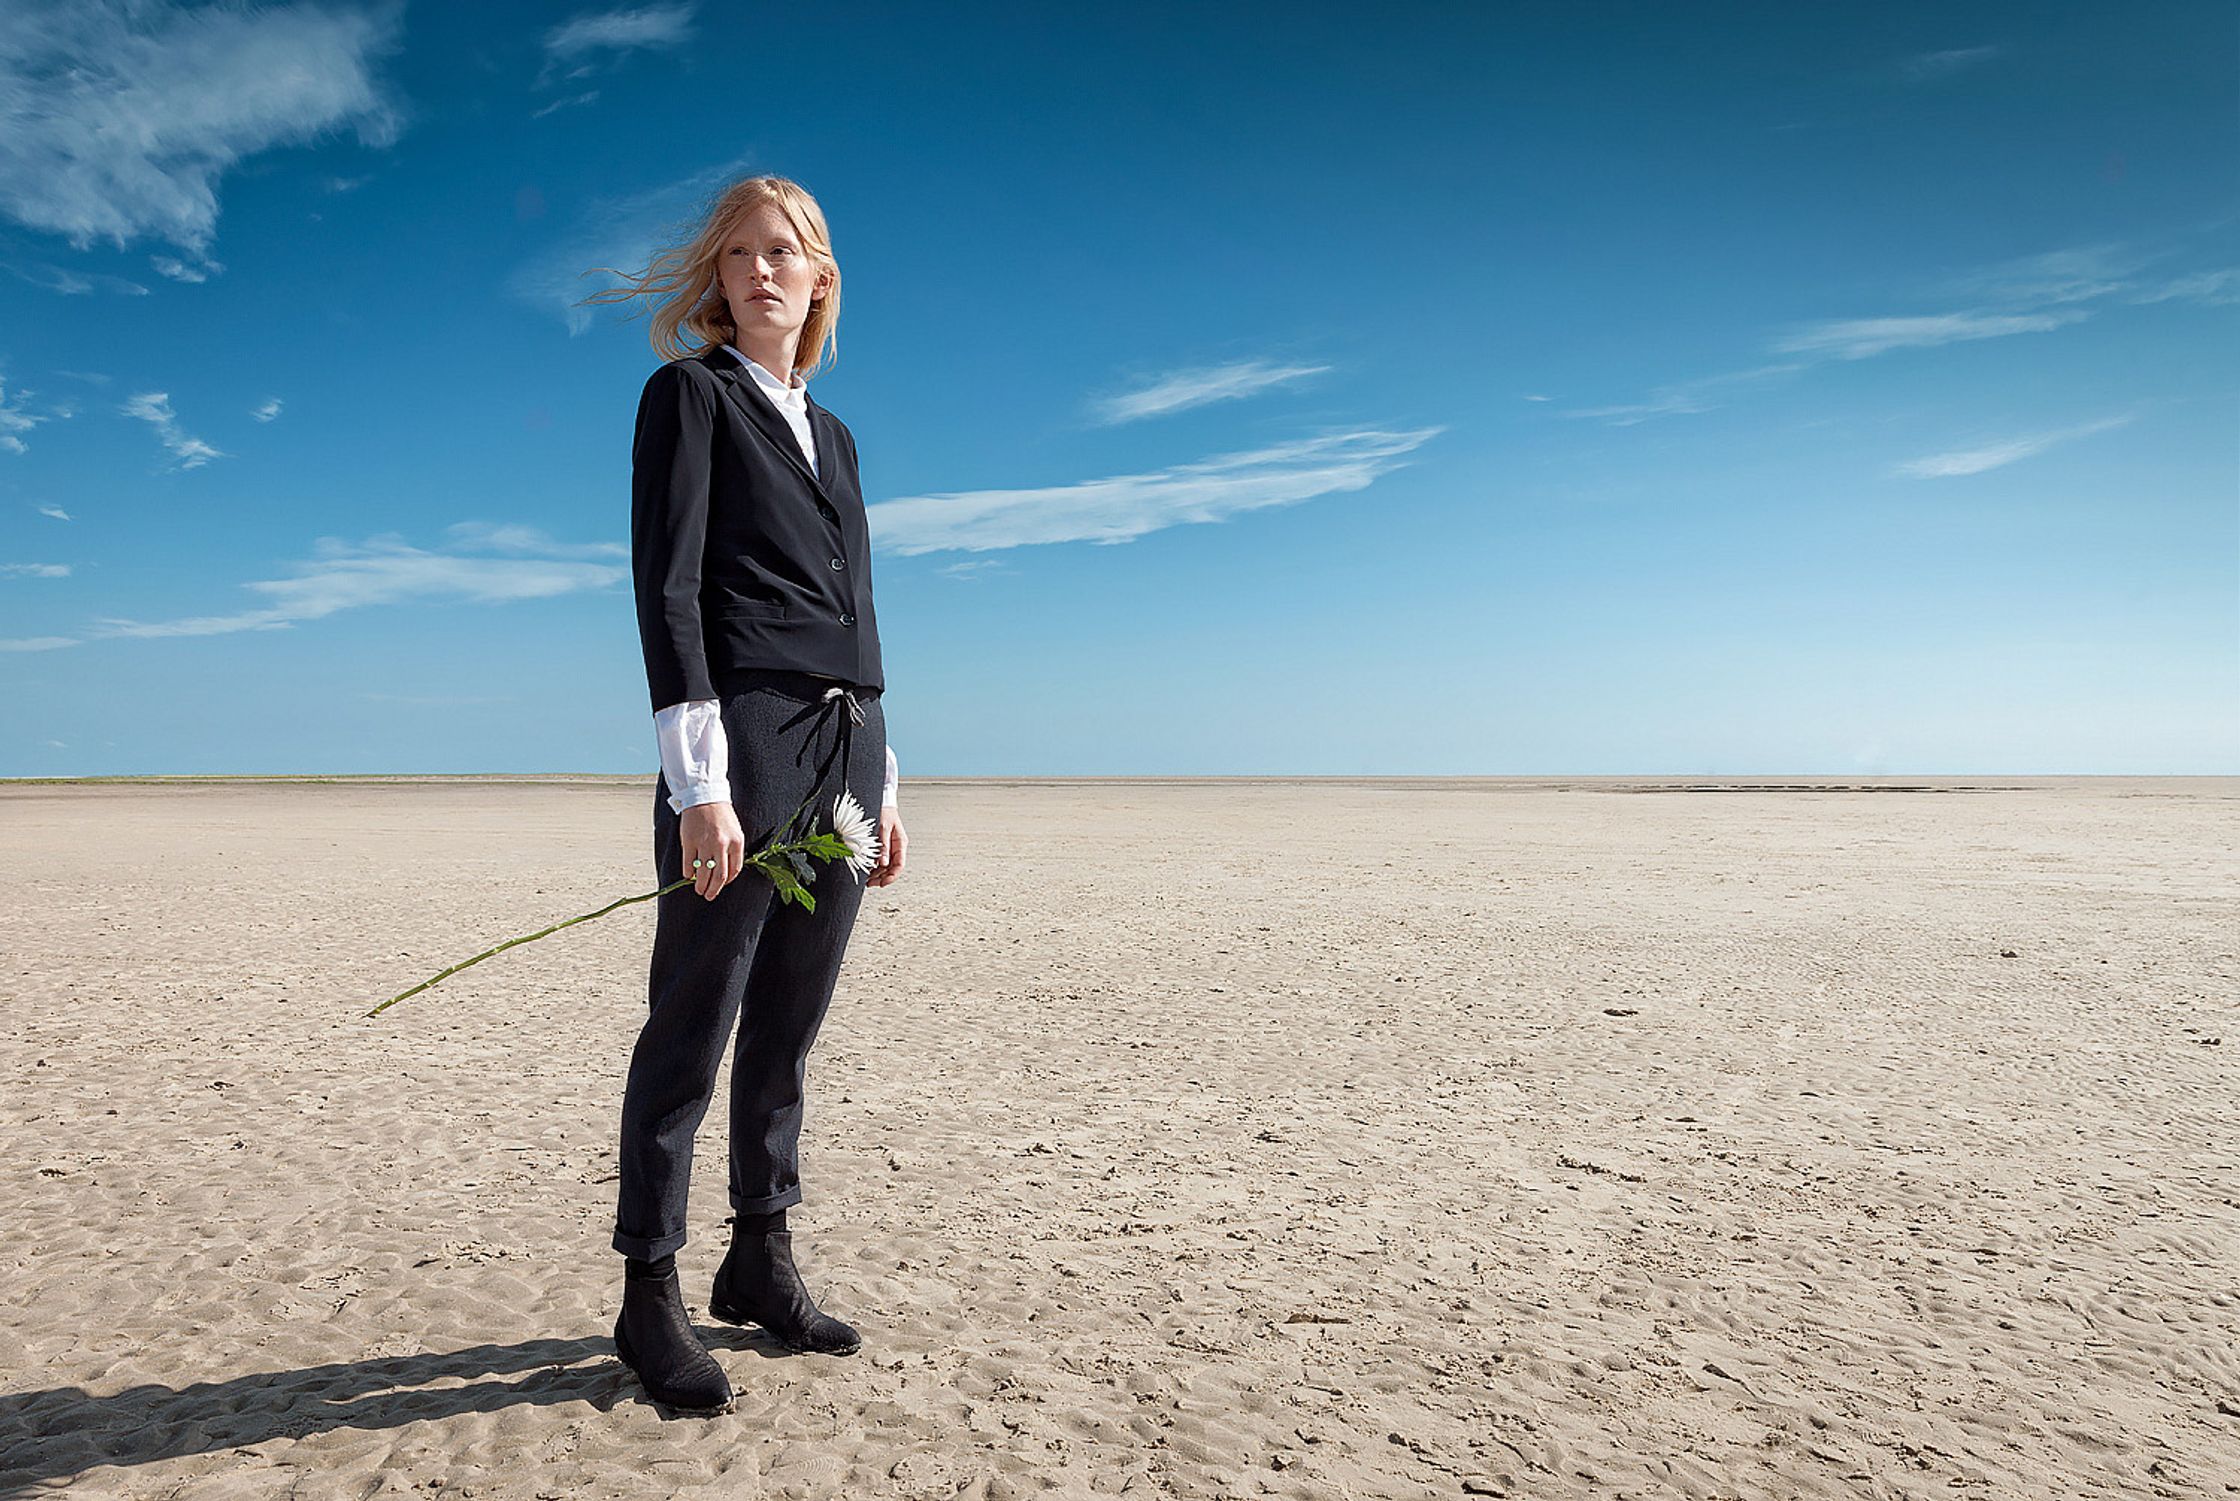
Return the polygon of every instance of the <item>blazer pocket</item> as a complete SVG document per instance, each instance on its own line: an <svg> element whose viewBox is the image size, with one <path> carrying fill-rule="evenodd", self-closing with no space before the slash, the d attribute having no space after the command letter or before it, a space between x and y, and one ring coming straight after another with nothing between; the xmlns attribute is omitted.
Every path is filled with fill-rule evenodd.
<svg viewBox="0 0 2240 1501"><path fill-rule="evenodd" d="M721 620L784 620L788 612L787 607L783 602L771 601L733 601L714 607L711 613L714 618Z"/></svg>

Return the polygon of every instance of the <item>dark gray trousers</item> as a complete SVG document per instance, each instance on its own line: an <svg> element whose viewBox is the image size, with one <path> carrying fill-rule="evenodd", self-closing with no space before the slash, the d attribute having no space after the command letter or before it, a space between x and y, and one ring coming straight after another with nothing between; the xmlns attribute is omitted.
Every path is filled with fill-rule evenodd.
<svg viewBox="0 0 2240 1501"><path fill-rule="evenodd" d="M765 1213L800 1202L799 1141L804 1116L806 1060L827 1010L865 888L842 862L814 861L816 910L779 902L771 880L749 866L711 901L687 885L657 898L646 1019L632 1052L621 1114L618 1200L613 1246L624 1255L655 1260L687 1241L687 1197L697 1129L706 1112L724 1051L736 1037L730 1091L729 1201L738 1213ZM848 713L844 702L822 698L832 679L769 669L727 678L719 694L732 798L750 854L768 843L811 790L820 767L835 755ZM884 777L886 733L878 689L855 688L865 722L847 726L845 785L876 823ZM666 779L656 778L653 834L657 886L685 875L678 814L669 809ZM833 758L814 808L816 828L828 830L844 772Z"/></svg>

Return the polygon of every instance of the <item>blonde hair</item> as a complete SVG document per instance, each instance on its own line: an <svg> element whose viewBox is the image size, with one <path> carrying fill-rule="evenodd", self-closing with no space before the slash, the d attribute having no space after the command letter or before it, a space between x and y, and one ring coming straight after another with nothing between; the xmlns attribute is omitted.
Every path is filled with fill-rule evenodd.
<svg viewBox="0 0 2240 1501"><path fill-rule="evenodd" d="M679 359L736 339L736 324L717 279L717 262L734 229L748 215L765 204L776 204L788 219L812 261L831 270L833 281L827 294L812 303L796 348L795 369L806 376L826 366L828 354L836 357L841 278L824 216L815 199L796 182L780 176L763 175L742 179L723 190L707 208L692 239L659 252L642 275L606 267L592 267L624 278L628 286L607 288L583 299L579 305L623 302L642 297L653 300L649 339L663 359Z"/></svg>

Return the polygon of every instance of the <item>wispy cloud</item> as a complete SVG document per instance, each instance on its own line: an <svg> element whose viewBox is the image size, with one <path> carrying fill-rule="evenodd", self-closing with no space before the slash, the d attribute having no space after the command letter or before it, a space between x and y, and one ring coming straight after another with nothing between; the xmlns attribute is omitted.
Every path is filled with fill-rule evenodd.
<svg viewBox="0 0 2240 1501"><path fill-rule="evenodd" d="M1173 371L1137 389L1100 399L1095 405L1099 420L1108 424L1123 423L1218 402L1249 397L1274 386L1328 371L1329 365L1279 365L1260 359Z"/></svg>
<svg viewBox="0 0 2240 1501"><path fill-rule="evenodd" d="M46 563L11 563L0 563L0 575L49 578L67 577L72 573L71 565Z"/></svg>
<svg viewBox="0 0 2240 1501"><path fill-rule="evenodd" d="M1973 305L1938 313L1835 319L1793 325L1770 336L1768 350L1800 359L1655 387L1646 401L1566 410L1557 415L1600 418L1622 426L1655 417L1712 411L1726 386L1805 369L1822 360L1861 360L1896 351L2056 330L2089 319L2106 306L2182 300L2214 305L2240 302L2240 267L2180 272L2154 269L2176 252L2147 250L2118 243L2093 243L2013 258L1935 280L1920 294Z"/></svg>
<svg viewBox="0 0 2240 1501"><path fill-rule="evenodd" d="M2240 266L2182 274L2156 285L2130 288L2125 292L2124 300L2140 304L2182 299L2209 305L2232 305L2240 302Z"/></svg>
<svg viewBox="0 0 2240 1501"><path fill-rule="evenodd" d="M462 521L446 527L447 546L455 552L489 552L548 559L604 559L628 561L628 545L617 542L570 544L557 542L541 529L527 524Z"/></svg>
<svg viewBox="0 0 2240 1501"><path fill-rule="evenodd" d="M252 418L261 423L268 423L276 419L283 409L283 403L281 398L274 397L267 400L251 411Z"/></svg>
<svg viewBox="0 0 2240 1501"><path fill-rule="evenodd" d="M1929 296L1963 302L2025 308L2082 303L2123 290L2158 257L2116 242L2095 242L2009 258L1935 280L1925 291Z"/></svg>
<svg viewBox="0 0 2240 1501"><path fill-rule="evenodd" d="M748 171L746 158L717 164L691 176L634 194L593 203L572 229L556 237L553 248L518 267L506 280L511 294L562 317L572 337L591 328L596 309L574 305L599 288L621 284L616 278L594 269L605 266L641 273L661 246L684 237L715 194Z"/></svg>
<svg viewBox="0 0 2240 1501"><path fill-rule="evenodd" d="M1638 403L1565 410L1558 415L1575 418L1601 418L1615 425L1632 425L1652 417L1696 413L1714 409L1720 403L1716 398L1728 388L1791 373L1807 368L1800 363L1777 363L1653 388L1648 400Z"/></svg>
<svg viewBox="0 0 2240 1501"><path fill-rule="evenodd" d="M184 470L200 467L213 458L228 456L213 446L184 432L179 425L166 392L134 394L120 409L123 414L150 423L155 429L162 444L173 456L176 468Z"/></svg>
<svg viewBox="0 0 2240 1501"><path fill-rule="evenodd" d="M402 4L386 0L367 8L330 4L180 7L157 0L12 0L0 14L0 113L8 143L0 152L0 212L32 228L61 234L80 250L103 238L122 249L138 236L159 236L200 256L213 237L218 214L217 183L237 162L276 146L303 143L348 125L367 146L387 146L401 130L400 113L373 78L374 61L397 43Z"/></svg>
<svg viewBox="0 0 2240 1501"><path fill-rule="evenodd" d="M1847 360L1862 359L1897 349L1932 347L1950 343L2050 330L2090 316L2080 309L2019 314L1954 313L1914 317L1892 317L1840 320L1804 326L1774 340L1773 347L1780 352L1823 354Z"/></svg>
<svg viewBox="0 0 2240 1501"><path fill-rule="evenodd" d="M62 507L49 503L42 503L37 506L38 513L53 519L68 521L72 519Z"/></svg>
<svg viewBox="0 0 2240 1501"><path fill-rule="evenodd" d="M1902 60L1901 70L1910 80L1925 81L1946 77L1988 63L2003 54L2005 48L1995 45L1976 46L1919 53Z"/></svg>
<svg viewBox="0 0 2240 1501"><path fill-rule="evenodd" d="M599 63L633 51L679 47L691 39L694 4L687 3L584 13L551 28L542 40L546 59L537 81L540 86L556 77L580 78L596 70Z"/></svg>
<svg viewBox="0 0 2240 1501"><path fill-rule="evenodd" d="M938 494L886 501L867 508L873 537L889 553L907 555L949 549L977 551L1068 541L1119 543L1177 524L1220 521L1243 512L1366 487L1443 428L1431 427L1404 431L1359 430L1297 440L1141 474L1116 476L1051 487Z"/></svg>
<svg viewBox="0 0 2240 1501"><path fill-rule="evenodd" d="M1936 454L1894 465L1892 473L1909 478L1942 478L1976 474L2036 455L2058 444L2125 425L2134 419L2135 414L2125 414L2065 428L2036 432L1967 449Z"/></svg>
<svg viewBox="0 0 2240 1501"><path fill-rule="evenodd" d="M373 691L361 691L355 696L369 701L398 703L424 707L433 706L451 707L480 704L510 703L518 701L518 694L479 695L464 694L412 695Z"/></svg>
<svg viewBox="0 0 2240 1501"><path fill-rule="evenodd" d="M989 574L1012 571L1000 560L992 558L961 559L941 567L936 571L945 576L974 581Z"/></svg>
<svg viewBox="0 0 2240 1501"><path fill-rule="evenodd" d="M20 455L28 451L28 446L20 436L47 419L45 415L31 411L23 404L34 392L20 389L11 395L4 377L0 377L0 450Z"/></svg>
<svg viewBox="0 0 2240 1501"><path fill-rule="evenodd" d="M533 111L530 118L541 118L565 108L584 106L594 102L600 97L600 90L592 89L570 96L559 98Z"/></svg>
<svg viewBox="0 0 2240 1501"><path fill-rule="evenodd" d="M102 273L82 273L45 263L22 264L7 263L4 267L9 273L35 286L64 295L84 295L99 291L131 296L147 296L152 292L148 286L124 278Z"/></svg>
<svg viewBox="0 0 2240 1501"><path fill-rule="evenodd" d="M255 609L153 622L103 617L76 637L47 636L0 643L0 650L46 650L96 639L201 636L286 628L353 609L410 604L500 604L608 588L630 577L626 543L562 544L535 527L470 521L452 524L439 548L415 548L393 532L355 543L332 537L318 538L311 558L294 565L285 577L243 583L262 603Z"/></svg>
<svg viewBox="0 0 2240 1501"><path fill-rule="evenodd" d="M178 282L193 284L205 283L211 275L222 273L223 265L213 260L205 259L196 264L189 264L171 256L156 255L150 257L150 263L159 274Z"/></svg>

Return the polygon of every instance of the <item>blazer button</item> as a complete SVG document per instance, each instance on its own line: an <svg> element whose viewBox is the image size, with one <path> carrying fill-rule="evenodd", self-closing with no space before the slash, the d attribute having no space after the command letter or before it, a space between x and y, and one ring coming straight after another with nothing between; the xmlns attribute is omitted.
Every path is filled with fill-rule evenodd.
<svg viewBox="0 0 2240 1501"><path fill-rule="evenodd" d="M850 613L843 612L839 617L840 622L845 626L850 626L854 623L855 617Z"/></svg>
<svg viewBox="0 0 2240 1501"><path fill-rule="evenodd" d="M845 565L843 557L835 556L829 559L829 566L832 570L837 571L844 569Z"/></svg>
<svg viewBox="0 0 2240 1501"><path fill-rule="evenodd" d="M825 518L829 520L837 520L837 513L831 506L820 504L820 514Z"/></svg>

